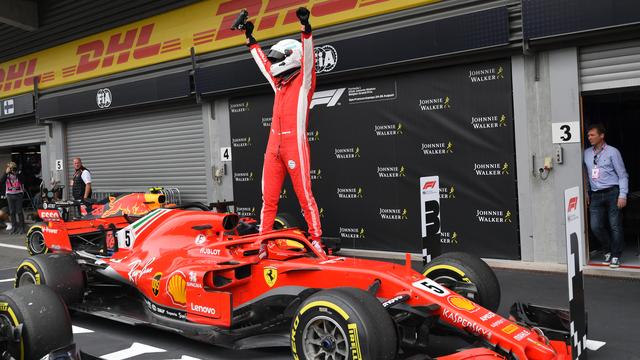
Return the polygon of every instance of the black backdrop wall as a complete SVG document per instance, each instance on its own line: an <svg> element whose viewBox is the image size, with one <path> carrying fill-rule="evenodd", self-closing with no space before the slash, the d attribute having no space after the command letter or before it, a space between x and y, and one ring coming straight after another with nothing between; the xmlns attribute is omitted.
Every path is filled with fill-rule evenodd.
<svg viewBox="0 0 640 360"><path fill-rule="evenodd" d="M318 88L311 106L308 134L311 152L311 173L313 190L320 209L324 236L341 236L344 247L405 252L421 252L419 177L433 175L441 176L442 251L468 251L484 257L520 259L519 247L510 61L501 60L384 77L350 81ZM261 205L261 180L262 162L271 120L273 93L231 99L230 104L234 186L234 200L241 215L259 217ZM288 179L281 195L279 212L300 213L300 208Z"/></svg>

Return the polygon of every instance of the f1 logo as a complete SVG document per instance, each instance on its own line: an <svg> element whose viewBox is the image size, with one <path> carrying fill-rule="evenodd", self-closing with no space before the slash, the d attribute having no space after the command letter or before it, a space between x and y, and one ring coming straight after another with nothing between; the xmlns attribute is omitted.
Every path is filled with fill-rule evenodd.
<svg viewBox="0 0 640 360"><path fill-rule="evenodd" d="M335 106L339 100L346 89L347 88L338 88L340 89L335 89L316 92L314 94L310 106L310 110L316 105L321 105L326 104L328 108Z"/></svg>
<svg viewBox="0 0 640 360"><path fill-rule="evenodd" d="M569 201L568 205L567 212L571 212L576 210L577 208L578 197L572 197Z"/></svg>
<svg viewBox="0 0 640 360"><path fill-rule="evenodd" d="M96 98L97 106L102 109L103 108L109 108L112 102L112 95L111 91L107 88L103 88L105 89L99 89L97 93Z"/></svg>
<svg viewBox="0 0 640 360"><path fill-rule="evenodd" d="M427 190L432 189L435 187L436 183L435 179L434 181L429 181L424 183L423 190Z"/></svg>
<svg viewBox="0 0 640 360"><path fill-rule="evenodd" d="M3 100L3 115L10 115L14 114L15 110L14 105L14 99Z"/></svg>

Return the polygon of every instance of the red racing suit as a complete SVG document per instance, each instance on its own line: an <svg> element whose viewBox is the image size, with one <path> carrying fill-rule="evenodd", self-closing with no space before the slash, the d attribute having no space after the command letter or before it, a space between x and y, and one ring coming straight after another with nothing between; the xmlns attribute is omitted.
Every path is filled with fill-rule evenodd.
<svg viewBox="0 0 640 360"><path fill-rule="evenodd" d="M319 240L322 233L318 209L316 202L311 189L309 146L307 136L307 127L309 107L316 85L315 56L311 33L302 32L301 40L302 44L301 72L286 82L272 76L270 70L271 64L257 43L250 44L250 51L260 70L267 79L275 92L275 96L270 134L264 160L262 179L262 206L260 231L264 232L272 230L277 210L280 194L286 173L290 176L294 189L305 218L312 240Z"/></svg>

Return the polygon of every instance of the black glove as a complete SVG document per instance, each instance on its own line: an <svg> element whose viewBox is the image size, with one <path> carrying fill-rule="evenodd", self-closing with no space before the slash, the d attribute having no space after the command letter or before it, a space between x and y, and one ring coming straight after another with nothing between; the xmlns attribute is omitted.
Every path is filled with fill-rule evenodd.
<svg viewBox="0 0 640 360"><path fill-rule="evenodd" d="M251 21L247 21L244 25L245 33L247 40L247 45L251 45L257 43L256 39L252 36L252 33L254 29L254 25Z"/></svg>
<svg viewBox="0 0 640 360"><path fill-rule="evenodd" d="M311 33L311 27L309 21L310 12L307 8L303 7L299 7L296 12L296 16L297 16L301 24L304 25L304 32L308 34L309 33Z"/></svg>

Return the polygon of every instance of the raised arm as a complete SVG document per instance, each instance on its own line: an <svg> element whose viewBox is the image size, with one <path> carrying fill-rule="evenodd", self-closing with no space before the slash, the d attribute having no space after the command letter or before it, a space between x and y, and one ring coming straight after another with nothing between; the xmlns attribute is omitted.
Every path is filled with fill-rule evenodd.
<svg viewBox="0 0 640 360"><path fill-rule="evenodd" d="M302 86L307 89L314 87L316 75L315 68L315 57L312 34L312 29L309 20L310 13L308 9L304 7L301 7L295 12L302 26L301 42L302 44L302 53L301 70L303 78Z"/></svg>
<svg viewBox="0 0 640 360"><path fill-rule="evenodd" d="M247 39L246 42L250 50L252 56L258 67L269 83L274 91L276 91L275 84L275 80L271 74L270 70L271 64L264 53L254 37L253 38L252 34L254 27L252 22L249 21L244 24L245 34Z"/></svg>

